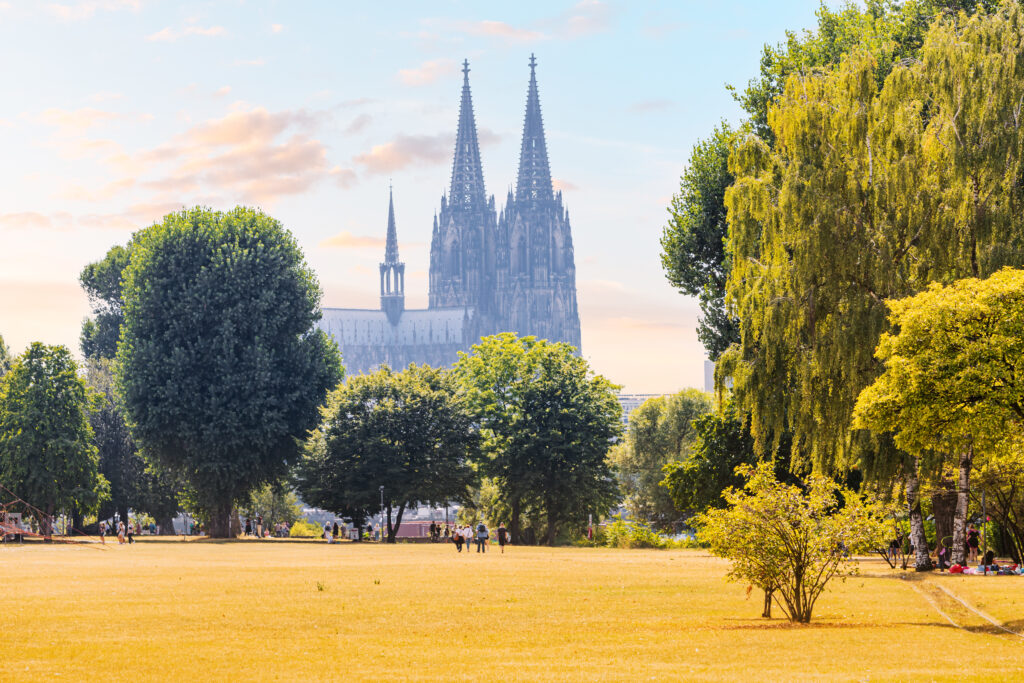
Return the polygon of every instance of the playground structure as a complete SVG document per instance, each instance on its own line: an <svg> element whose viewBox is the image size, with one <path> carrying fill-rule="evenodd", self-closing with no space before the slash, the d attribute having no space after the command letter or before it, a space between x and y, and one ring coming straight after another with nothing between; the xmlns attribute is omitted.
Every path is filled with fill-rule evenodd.
<svg viewBox="0 0 1024 683"><path fill-rule="evenodd" d="M26 538L33 539L40 539L47 542L56 542L74 544L80 544L82 540L72 538L67 535L57 535L53 533L54 525L53 517L14 494L11 490L0 484L0 543L22 543ZM29 513L32 517L40 523L47 519L48 524L39 524L49 530L46 534L35 529L25 518L25 512ZM69 524L65 531L72 531L86 539L90 537L79 529L72 529ZM90 547L98 547L90 543Z"/></svg>

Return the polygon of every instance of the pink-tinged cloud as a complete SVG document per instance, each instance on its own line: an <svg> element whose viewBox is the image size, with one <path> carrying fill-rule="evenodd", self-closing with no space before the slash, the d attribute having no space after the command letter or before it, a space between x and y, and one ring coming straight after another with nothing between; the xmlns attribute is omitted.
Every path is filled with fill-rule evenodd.
<svg viewBox="0 0 1024 683"><path fill-rule="evenodd" d="M502 21L485 20L476 22L460 22L456 27L469 35L497 38L501 39L510 44L519 44L540 41L549 37L540 31L516 27Z"/></svg>
<svg viewBox="0 0 1024 683"><path fill-rule="evenodd" d="M284 29L284 25L277 23L271 25L271 31L276 34L282 33Z"/></svg>
<svg viewBox="0 0 1024 683"><path fill-rule="evenodd" d="M563 179L552 179L553 190L565 192L579 190L578 186L571 182Z"/></svg>
<svg viewBox="0 0 1024 683"><path fill-rule="evenodd" d="M87 107L74 110L67 110L59 108L48 108L35 117L37 121L49 126L56 128L58 133L70 135L79 134L90 128L100 124L121 118L121 114Z"/></svg>
<svg viewBox="0 0 1024 683"><path fill-rule="evenodd" d="M427 85L435 82L439 79L457 73L457 67L455 61L450 59L438 59L425 62L414 68L399 70L398 75L399 80L406 85L415 86Z"/></svg>
<svg viewBox="0 0 1024 683"><path fill-rule="evenodd" d="M233 64L236 66L246 66L261 67L266 65L266 59L261 57L257 58L244 60L241 59L235 60Z"/></svg>
<svg viewBox="0 0 1024 683"><path fill-rule="evenodd" d="M317 122L317 116L305 110L270 112L265 108L259 107L249 111L237 111L220 118L197 125L185 133L183 137L191 144L205 146L255 145L268 143L289 128L295 128L305 132L311 131Z"/></svg>
<svg viewBox="0 0 1024 683"><path fill-rule="evenodd" d="M186 206L180 202L160 202L156 203L142 203L130 205L124 212L108 214L89 214L78 217L77 221L82 227L97 229L134 231L160 221L168 214L182 210Z"/></svg>
<svg viewBox="0 0 1024 683"><path fill-rule="evenodd" d="M364 113L357 116L343 129L343 133L347 135L355 134L363 130L372 122L372 117L368 114Z"/></svg>
<svg viewBox="0 0 1024 683"><path fill-rule="evenodd" d="M358 180L357 174L353 170L336 166L327 173L333 179L336 186L345 189L352 187Z"/></svg>
<svg viewBox="0 0 1024 683"><path fill-rule="evenodd" d="M205 27L193 25L179 30L167 27L157 32L147 36L146 40L150 42L173 42L183 38L191 36L214 37L224 35L227 31L221 26L215 26Z"/></svg>
<svg viewBox="0 0 1024 683"><path fill-rule="evenodd" d="M408 135L400 134L389 142L373 146L369 152L355 156L354 161L365 168L369 174L382 174L391 173L412 166L429 166L450 161L455 137L451 132L432 135ZM489 129L481 128L478 132L478 139L481 146L488 146L501 140L500 136Z"/></svg>
<svg viewBox="0 0 1024 683"><path fill-rule="evenodd" d="M77 185L69 187L60 193L62 198L74 201L103 201L111 199L121 194L134 186L135 182L135 178L125 178L108 183L98 189L90 189Z"/></svg>
<svg viewBox="0 0 1024 683"><path fill-rule="evenodd" d="M561 32L567 37L574 38L601 32L608 31L610 24L610 8L608 4L599 0L583 0L572 7L564 17L564 26Z"/></svg>
<svg viewBox="0 0 1024 683"><path fill-rule="evenodd" d="M377 237L361 235L354 235L348 231L342 231L334 235L323 240L319 244L320 247L329 248L344 248L348 249L359 248L375 248L382 249L385 245L385 239L382 237Z"/></svg>
<svg viewBox="0 0 1024 683"><path fill-rule="evenodd" d="M53 222L50 216L36 212L20 212L14 213L0 214L0 226L7 228L29 230L45 230L53 227Z"/></svg>

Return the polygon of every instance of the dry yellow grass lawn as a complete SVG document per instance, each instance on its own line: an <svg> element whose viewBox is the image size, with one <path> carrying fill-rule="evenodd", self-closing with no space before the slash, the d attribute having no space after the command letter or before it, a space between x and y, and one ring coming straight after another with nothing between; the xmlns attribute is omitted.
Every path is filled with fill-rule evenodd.
<svg viewBox="0 0 1024 683"><path fill-rule="evenodd" d="M902 581L878 561L864 564L865 576L838 583L820 600L813 625L801 627L759 619L760 597L724 580L726 564L701 552L513 548L506 554L459 554L446 545L377 545L239 541L142 541L131 547L30 546L0 550L0 677L4 680L622 680L1020 680L1024 672L1024 639L995 629L939 591L936 582L1018 631L1022 629L1024 578L943 577ZM962 628L952 626L937 610L941 609Z"/></svg>

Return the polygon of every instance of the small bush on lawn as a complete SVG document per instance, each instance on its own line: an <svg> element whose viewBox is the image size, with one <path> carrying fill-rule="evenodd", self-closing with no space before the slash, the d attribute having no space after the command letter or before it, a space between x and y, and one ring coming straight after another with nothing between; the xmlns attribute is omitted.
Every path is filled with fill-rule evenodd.
<svg viewBox="0 0 1024 683"><path fill-rule="evenodd" d="M289 536L293 538L319 538L323 533L323 528L318 525L311 523L304 518L296 521L291 527Z"/></svg>
<svg viewBox="0 0 1024 683"><path fill-rule="evenodd" d="M604 546L612 548L637 549L647 548L662 549L674 549L700 547L699 543L692 539L678 541L660 534L643 524L621 520L621 516L616 516L614 521L604 529L605 541Z"/></svg>

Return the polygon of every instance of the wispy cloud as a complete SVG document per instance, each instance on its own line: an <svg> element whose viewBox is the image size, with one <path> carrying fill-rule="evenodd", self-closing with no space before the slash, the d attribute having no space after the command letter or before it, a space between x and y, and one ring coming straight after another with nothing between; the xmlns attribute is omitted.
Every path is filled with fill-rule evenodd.
<svg viewBox="0 0 1024 683"><path fill-rule="evenodd" d="M73 219L69 213L46 214L36 212L20 212L14 213L0 214L0 226L12 229L36 230L65 229L70 227Z"/></svg>
<svg viewBox="0 0 1024 683"><path fill-rule="evenodd" d="M398 75L399 80L406 85L419 86L432 83L443 77L457 73L457 66L454 60L448 59L438 59L425 62L414 68L399 70Z"/></svg>
<svg viewBox="0 0 1024 683"><path fill-rule="evenodd" d="M349 249L356 248L383 248L385 245L385 238L379 237L360 235L354 235L348 231L342 231L334 235L323 240L319 244L320 247L331 248L345 248Z"/></svg>
<svg viewBox="0 0 1024 683"><path fill-rule="evenodd" d="M611 11L608 4L599 0L583 0L575 5L560 17L560 23L559 32L569 38L574 38L606 31L610 28Z"/></svg>
<svg viewBox="0 0 1024 683"><path fill-rule="evenodd" d="M390 141L382 144L374 145L368 152L354 156L353 161L357 164L363 166L368 174L382 174L391 173L412 166L426 166L449 162L454 142L454 134L445 132L434 135L411 135L399 134ZM478 139L482 147L500 142L500 135L486 128L479 128Z"/></svg>
<svg viewBox="0 0 1024 683"><path fill-rule="evenodd" d="M244 66L261 67L266 65L267 61L265 58L261 57L247 60L238 59L232 63L236 66Z"/></svg>
<svg viewBox="0 0 1024 683"><path fill-rule="evenodd" d="M181 29L176 30L170 27L167 27L157 32L147 36L146 40L150 42L173 42L185 37L194 36L212 37L221 36L226 33L225 29L221 26L216 26L204 27L196 25L191 25Z"/></svg>
<svg viewBox="0 0 1024 683"><path fill-rule="evenodd" d="M549 36L540 31L517 27L502 21L484 20L475 22L460 22L456 25L456 29L473 36L480 36L500 39L511 44L520 44L534 42L547 39Z"/></svg>
<svg viewBox="0 0 1024 683"><path fill-rule="evenodd" d="M357 116L343 129L343 133L347 135L355 134L363 130L372 122L372 117L368 114L364 113Z"/></svg>
<svg viewBox="0 0 1024 683"><path fill-rule="evenodd" d="M486 20L470 22L456 22L452 27L455 31L474 36L500 40L511 45L519 45L538 42L554 38L573 39L606 31L610 28L612 13L608 4L599 0L582 0L569 9L561 13L536 22L526 27L495 20Z"/></svg>

